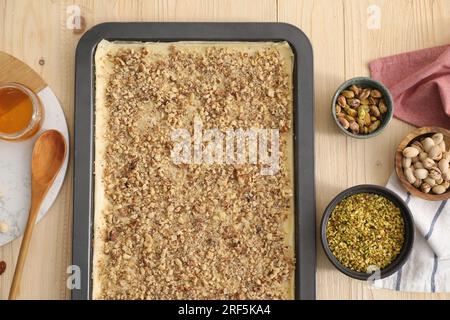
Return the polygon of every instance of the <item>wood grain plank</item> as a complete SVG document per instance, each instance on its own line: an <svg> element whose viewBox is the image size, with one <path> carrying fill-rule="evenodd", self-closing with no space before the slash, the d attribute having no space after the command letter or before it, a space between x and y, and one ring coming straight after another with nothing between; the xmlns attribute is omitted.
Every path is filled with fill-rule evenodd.
<svg viewBox="0 0 450 320"><path fill-rule="evenodd" d="M279 0L279 21L294 24L306 33L312 43L314 52L315 84L315 148L316 170L315 174L316 184L317 226L327 204L335 195L348 186L347 165L347 144L348 138L340 132L332 119L331 112L331 100L335 90L345 79L344 50L344 27L343 6L341 1L317 0L305 0L299 1ZM349 285L350 280L335 270L326 258L318 241L317 274L317 299L330 299L349 296L346 292Z"/></svg>
<svg viewBox="0 0 450 320"><path fill-rule="evenodd" d="M233 0L180 0L158 1L154 0L148 1L141 0L123 1L102 1L78 1L86 15L85 17L88 27L99 23L111 21L193 21L201 22L204 21L216 22L221 21L276 21L276 0L251 0L247 1Z"/></svg>
<svg viewBox="0 0 450 320"><path fill-rule="evenodd" d="M40 0L42 1L3 1L1 5L5 8L5 18L2 26L3 32L0 50L5 51L24 61L52 86L57 95L60 99L65 112L69 111L61 98L60 81L55 79L60 77L58 65L61 54L58 50L58 43L60 8L59 4ZM64 239L58 239L58 235L67 234L70 216L70 199L71 169L64 184L60 195L50 211L37 227L34 232L29 254L24 272L20 298L63 298L59 289L65 281L65 269L67 265L67 255L65 247L69 243ZM0 258L8 262L8 270L2 277L0 284L0 298L6 299L12 277L21 239L16 240L0 249ZM43 58L44 66L38 63Z"/></svg>

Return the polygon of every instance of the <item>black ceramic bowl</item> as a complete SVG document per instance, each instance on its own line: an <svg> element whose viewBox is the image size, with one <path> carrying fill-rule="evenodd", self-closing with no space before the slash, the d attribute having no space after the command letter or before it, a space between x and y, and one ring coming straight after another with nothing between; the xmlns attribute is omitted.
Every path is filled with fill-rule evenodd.
<svg viewBox="0 0 450 320"><path fill-rule="evenodd" d="M380 278L384 278L390 276L401 268L408 258L411 251L414 240L414 222L410 211L407 205L397 194L386 188L374 185L358 185L345 190L336 196L327 207L322 218L321 225L321 240L323 248L330 262L340 271L350 277L360 280L367 280L373 274L369 273L359 272L350 269L342 265L335 257L331 251L328 242L326 234L326 229L329 218L336 205L345 198L352 195L362 193L371 193L383 196L393 202L400 210L404 220L405 230L405 240L400 253L392 263L383 269L380 270Z"/></svg>
<svg viewBox="0 0 450 320"><path fill-rule="evenodd" d="M377 81L367 77L356 77L346 81L338 87L333 97L331 106L331 110L332 116L336 124L341 131L345 134L354 138L361 139L365 139L377 136L388 126L391 121L393 116L394 108L393 100L389 91L383 84ZM364 87L375 89L379 90L382 94L385 103L387 108L387 112L379 128L373 132L368 134L354 134L346 129L340 124L337 115L336 117L335 107L337 103L337 99L341 92L353 85L358 85Z"/></svg>

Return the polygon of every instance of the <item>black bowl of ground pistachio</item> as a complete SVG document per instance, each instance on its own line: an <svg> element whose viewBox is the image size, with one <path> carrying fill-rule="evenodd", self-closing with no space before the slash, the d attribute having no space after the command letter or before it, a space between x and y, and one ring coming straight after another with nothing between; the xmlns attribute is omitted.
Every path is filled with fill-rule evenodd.
<svg viewBox="0 0 450 320"><path fill-rule="evenodd" d="M336 268L346 275L359 280L377 279L388 277L400 269L406 261L411 251L414 239L414 221L408 206L397 194L386 188L374 185L360 185L347 189L336 196L327 207L324 213L321 224L321 242L327 257Z"/></svg>

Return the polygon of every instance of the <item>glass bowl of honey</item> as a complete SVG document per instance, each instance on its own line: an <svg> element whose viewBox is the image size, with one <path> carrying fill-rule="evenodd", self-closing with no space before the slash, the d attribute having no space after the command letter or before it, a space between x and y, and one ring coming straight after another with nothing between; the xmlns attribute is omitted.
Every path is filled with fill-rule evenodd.
<svg viewBox="0 0 450 320"><path fill-rule="evenodd" d="M44 116L42 104L38 96L30 89L24 85L17 83L4 83L0 85L0 139L12 141L20 141L25 140L33 136L40 128Z"/></svg>

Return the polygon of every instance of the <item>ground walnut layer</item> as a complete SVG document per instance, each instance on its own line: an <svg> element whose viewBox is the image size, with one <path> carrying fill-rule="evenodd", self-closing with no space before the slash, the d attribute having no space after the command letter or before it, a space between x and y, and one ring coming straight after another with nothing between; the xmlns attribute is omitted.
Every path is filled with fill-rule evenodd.
<svg viewBox="0 0 450 320"><path fill-rule="evenodd" d="M102 224L99 237L102 243L95 267L100 289L96 298L105 299L279 299L290 298L294 267L294 249L286 225L292 215L292 180L287 149L292 123L292 79L277 46L273 44L247 50L212 45L194 49L175 45L167 46L167 52L155 50L150 46L136 46L110 51L104 56L105 63L110 69L105 87L104 111L107 118L103 137L96 137L104 142L104 150L100 174L107 206L102 209ZM260 175L260 165L233 165L225 164L203 165L174 164L170 155L174 143L171 138L171 130L185 127L192 133L194 116L202 120L204 128L232 129L256 127L280 129L280 171L275 175Z"/></svg>

